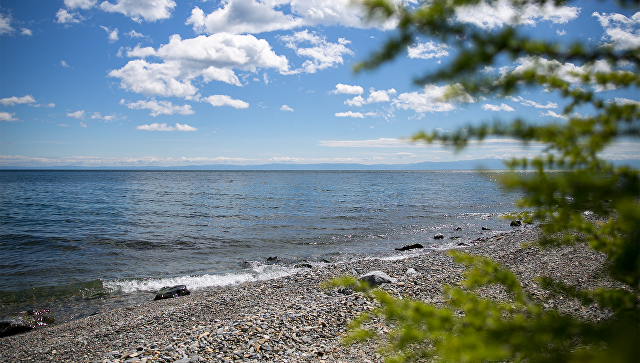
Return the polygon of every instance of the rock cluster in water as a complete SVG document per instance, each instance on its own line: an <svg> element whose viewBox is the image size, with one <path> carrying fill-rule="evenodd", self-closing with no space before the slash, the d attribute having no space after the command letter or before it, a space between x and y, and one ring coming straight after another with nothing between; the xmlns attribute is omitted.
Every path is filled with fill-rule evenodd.
<svg viewBox="0 0 640 363"><path fill-rule="evenodd" d="M50 309L33 309L17 313L10 316L5 320L0 321L0 337L12 335L32 330L36 328L54 323L54 316Z"/></svg>
<svg viewBox="0 0 640 363"><path fill-rule="evenodd" d="M172 287L164 287L158 291L156 295L154 300L159 300L178 297L183 296L190 295L190 292L185 285L177 285Z"/></svg>

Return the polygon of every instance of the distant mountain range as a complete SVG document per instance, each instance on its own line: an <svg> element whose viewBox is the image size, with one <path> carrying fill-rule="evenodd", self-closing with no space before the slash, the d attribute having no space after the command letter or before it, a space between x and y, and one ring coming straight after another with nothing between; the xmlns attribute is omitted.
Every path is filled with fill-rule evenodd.
<svg viewBox="0 0 640 363"><path fill-rule="evenodd" d="M476 160L468 160L449 162L424 162L408 164L375 164L371 165L359 164L333 163L311 164L287 164L279 163L255 165L240 165L220 164L175 166L166 167L158 166L136 166L102 167L63 166L41 167L0 167L0 170L474 170L478 169L501 170L507 169L501 159L478 159ZM640 160L622 160L613 162L617 165L628 165L634 168L640 169Z"/></svg>

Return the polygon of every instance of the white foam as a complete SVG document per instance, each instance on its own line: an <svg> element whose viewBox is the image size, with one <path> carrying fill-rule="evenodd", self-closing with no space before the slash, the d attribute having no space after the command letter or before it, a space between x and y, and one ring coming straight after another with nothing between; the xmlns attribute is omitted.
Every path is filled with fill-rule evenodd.
<svg viewBox="0 0 640 363"><path fill-rule="evenodd" d="M210 274L191 276L184 276L154 279L124 279L104 281L103 286L108 289L125 293L130 293L140 291L156 291L166 286L185 285L188 289L192 291L211 287L233 285L240 284L245 282L260 281L268 280L292 275L296 272L295 269L285 267L277 265L255 265L250 272L219 274Z"/></svg>

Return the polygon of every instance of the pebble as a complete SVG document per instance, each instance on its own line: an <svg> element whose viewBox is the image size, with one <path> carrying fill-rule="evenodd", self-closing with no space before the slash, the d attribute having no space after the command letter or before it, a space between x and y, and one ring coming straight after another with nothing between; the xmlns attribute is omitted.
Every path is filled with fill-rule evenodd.
<svg viewBox="0 0 640 363"><path fill-rule="evenodd" d="M27 358L33 361L106 363L138 362L142 363L240 362L383 362L383 357L376 353L377 345L365 343L348 346L341 345L340 338L346 331L348 323L361 313L374 308L374 303L358 293L321 289L320 283L334 277L360 272L381 271L394 278L394 283L383 284L379 287L398 297L420 299L436 305L444 305L443 284L454 285L462 280L463 268L446 255L446 251L433 251L420 255L392 261L371 258L347 263L330 263L310 269L301 269L294 275L277 279L198 291L178 299L161 300L123 308L30 332L0 339L0 362L12 362ZM565 247L541 250L537 247L522 247L522 243L535 240L540 234L537 228L527 226L515 231L462 249L471 253L487 256L511 269L534 298L546 307L594 321L606 318L610 313L595 306L583 307L572 299L554 299L534 281L534 277L547 275L583 289L622 287L604 275L605 256L584 246ZM497 286L480 289L479 295L506 300L510 297ZM387 327L380 325L379 330L385 333Z"/></svg>

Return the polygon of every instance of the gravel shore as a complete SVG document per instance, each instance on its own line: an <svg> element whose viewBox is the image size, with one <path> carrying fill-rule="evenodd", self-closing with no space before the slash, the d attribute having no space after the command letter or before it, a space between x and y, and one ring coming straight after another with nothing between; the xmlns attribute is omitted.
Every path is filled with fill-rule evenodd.
<svg viewBox="0 0 640 363"><path fill-rule="evenodd" d="M367 259L346 263L318 265L288 277L196 292L188 296L144 303L10 337L0 338L0 362L181 362L377 362L383 360L375 352L375 346L363 344L346 347L340 344L340 336L345 332L347 323L360 312L373 308L372 303L358 294L344 295L335 290L322 290L319 285L322 281L346 274L363 274L377 269L397 279L396 283L383 285L384 289L396 295L424 300L436 304L443 304L442 285L460 282L463 269L441 250L418 256L394 260ZM583 289L620 286L608 279L604 270L605 256L584 246L543 249L536 247L522 247L523 243L536 240L539 235L538 228L528 226L463 249L468 252L487 256L511 269L520 279L525 288L540 302L563 312L594 320L605 318L607 313L594 306L586 308L569 299L553 299L532 280L538 276L547 275ZM480 293L500 299L507 298L499 289L485 289Z"/></svg>

